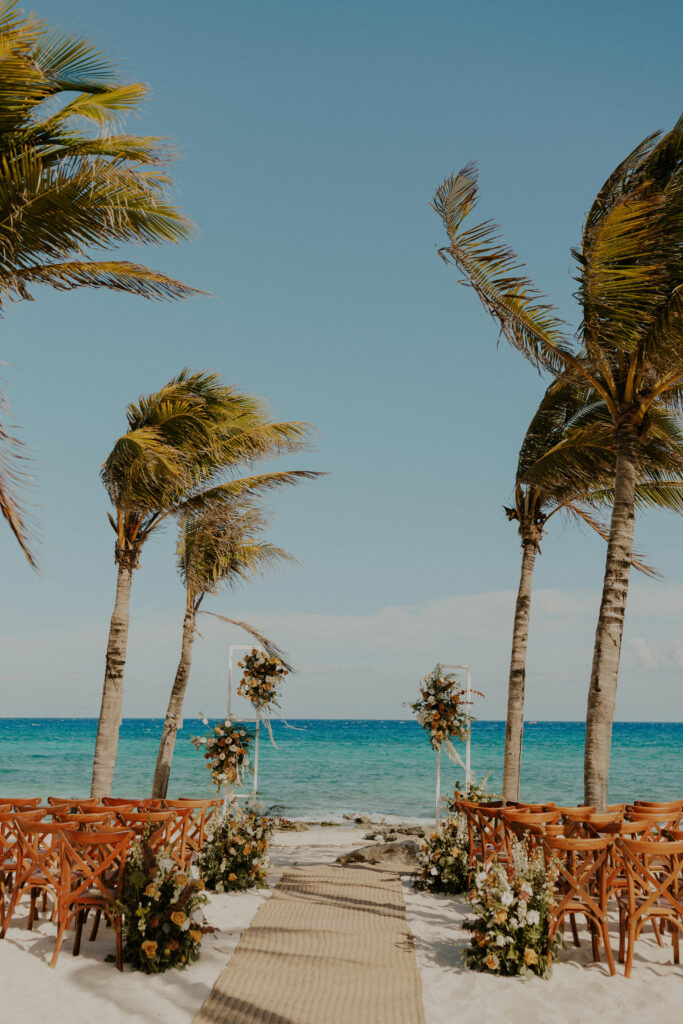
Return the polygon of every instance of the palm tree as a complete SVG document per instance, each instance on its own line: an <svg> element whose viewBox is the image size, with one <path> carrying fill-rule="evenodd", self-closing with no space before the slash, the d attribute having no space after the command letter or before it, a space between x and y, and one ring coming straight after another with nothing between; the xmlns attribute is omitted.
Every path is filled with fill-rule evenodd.
<svg viewBox="0 0 683 1024"><path fill-rule="evenodd" d="M284 560L291 560L291 556L281 549L258 539L258 535L266 523L263 513L252 506L238 510L222 504L213 509L209 508L198 515L183 517L180 527L178 546L178 571L184 585L186 597L180 658L167 710L155 768L152 796L162 798L166 796L177 732L182 723L184 698L189 680L197 614L204 598L217 593L224 586L234 587ZM272 655L281 657L282 653L256 629L244 622L220 616L222 620L244 629Z"/></svg>
<svg viewBox="0 0 683 1024"><path fill-rule="evenodd" d="M121 716L132 581L144 543L172 516L198 514L207 506L232 505L236 500L319 475L308 471L268 472L237 478L240 468L283 453L300 451L309 446L310 430L307 424L296 422L276 423L270 420L262 402L224 385L216 375L184 371L159 391L127 407L128 430L115 444L102 469L102 479L114 509L108 518L116 536L117 589L108 642L102 699L93 769L92 794L97 797L111 792Z"/></svg>
<svg viewBox="0 0 683 1024"><path fill-rule="evenodd" d="M683 394L683 117L668 134L648 136L614 171L601 188L586 219L580 251L573 253L577 261L582 322L579 330L582 352L552 307L520 269L518 257L500 238L498 226L491 221L463 228L463 223L477 203L477 171L472 163L447 179L435 193L433 204L447 231L449 242L440 252L445 261L456 265L500 327L502 334L535 365L555 373L570 368L599 395L609 412L616 448L613 504L587 708L584 777L586 803L606 807L612 730L624 617L633 545L638 449L647 442L654 407L680 409Z"/></svg>
<svg viewBox="0 0 683 1024"><path fill-rule="evenodd" d="M509 801L519 800L524 717L525 677L533 572L542 537L551 518L558 512L586 524L607 541L606 527L594 516L594 509L611 505L615 458L613 432L604 403L588 393L578 394L572 376L564 375L550 385L527 431L519 456L515 483L514 506L504 508L509 521L517 522L522 548L522 564L515 610L508 690L503 781L503 798ZM662 411L657 411L649 445L642 451L638 473L637 496L642 507L655 506L683 512L683 483L674 475L683 473L683 438L677 420ZM631 564L648 575L658 575L634 556Z"/></svg>
<svg viewBox="0 0 683 1024"><path fill-rule="evenodd" d="M119 243L164 243L184 241L193 232L190 222L169 202L166 166L173 154L161 138L128 135L117 130L121 118L138 110L147 90L141 83L123 85L111 63L87 40L50 29L33 15L24 16L14 0L0 0L0 299L0 311L9 300L31 299L33 286L47 284L62 291L79 287L107 288L157 299L183 298L195 291L174 279L136 263L112 260L105 254ZM5 475L0 481L0 509L30 563L35 564L22 506L10 473L22 471L14 458L19 451L0 424L0 440L5 442ZM96 259L89 254L97 250L106 258Z"/></svg>

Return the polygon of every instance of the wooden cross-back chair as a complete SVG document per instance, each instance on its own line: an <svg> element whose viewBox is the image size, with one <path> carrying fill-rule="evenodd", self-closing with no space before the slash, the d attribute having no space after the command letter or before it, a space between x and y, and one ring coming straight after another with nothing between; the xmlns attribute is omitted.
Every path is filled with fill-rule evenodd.
<svg viewBox="0 0 683 1024"><path fill-rule="evenodd" d="M75 918L76 925L72 955L77 956L80 951L82 928L90 910L96 910L98 920L101 913L105 914L116 933L116 966L119 971L123 971L122 952L122 915L117 901L122 896L126 857L129 847L135 836L133 831L120 829L111 831L89 832L63 831L61 841L62 869L57 911L58 929L56 944L50 966L54 967L59 955L64 933Z"/></svg>
<svg viewBox="0 0 683 1024"><path fill-rule="evenodd" d="M52 896L54 907L57 907L61 869L61 835L64 830L75 830L75 826L51 822L37 821L28 816L16 815L16 869L9 904L4 916L1 934L4 938L19 900L26 891L30 894L30 907L27 927L31 931L36 914L36 903L39 895L43 895L43 907L48 894Z"/></svg>
<svg viewBox="0 0 683 1024"><path fill-rule="evenodd" d="M116 815L123 828L134 832L137 838L146 838L152 849L156 851L161 847L169 844L176 812L169 810L161 811L155 810L135 812L119 807L116 811Z"/></svg>
<svg viewBox="0 0 683 1024"><path fill-rule="evenodd" d="M108 797L102 797L101 800L102 805L108 807L126 807L140 811L147 810L161 810L163 805L163 801L156 798L130 798Z"/></svg>
<svg viewBox="0 0 683 1024"><path fill-rule="evenodd" d="M507 861L507 847L502 807L494 808L485 807L475 803L463 802L464 808L470 830L470 858L472 862L478 861L484 868L496 858L502 862Z"/></svg>
<svg viewBox="0 0 683 1024"><path fill-rule="evenodd" d="M683 841L665 841L653 842L619 838L618 842L623 860L627 883L626 891L618 895L619 917L619 963L625 963L625 976L630 978L635 944L646 922L659 923L666 922L672 933L673 957L675 965L680 963L680 934L683 930Z"/></svg>
<svg viewBox="0 0 683 1024"><path fill-rule="evenodd" d="M51 806L68 807L75 813L84 813L93 812L98 809L101 809L102 805L99 798L84 798L76 797L70 798L68 797L64 798L52 796L47 796L47 803Z"/></svg>
<svg viewBox="0 0 683 1024"><path fill-rule="evenodd" d="M114 809L103 808L99 811L82 813L67 811L60 809L55 809L54 814L54 819L59 822L72 824L82 830L90 830L100 828L115 828L118 822L116 812Z"/></svg>
<svg viewBox="0 0 683 1024"><path fill-rule="evenodd" d="M219 799L194 800L190 799L164 800L165 807L178 811L189 811L186 827L185 838L185 859L187 863L202 850L207 840L209 824L213 814L222 806L223 801Z"/></svg>
<svg viewBox="0 0 683 1024"><path fill-rule="evenodd" d="M0 929L4 924L7 893L11 888L17 865L17 835L14 814L7 804L5 809L0 805Z"/></svg>
<svg viewBox="0 0 683 1024"><path fill-rule="evenodd" d="M571 920L574 939L578 945L578 936L575 924L576 915L584 916L591 932L593 955L595 962L600 961L599 949L600 939L603 945L610 975L615 975L615 970L609 936L607 910L607 874L608 854L612 841L608 838L586 838L582 839L545 836L542 841L548 862L553 855L559 863L556 904L552 909L549 936L551 941L567 917Z"/></svg>

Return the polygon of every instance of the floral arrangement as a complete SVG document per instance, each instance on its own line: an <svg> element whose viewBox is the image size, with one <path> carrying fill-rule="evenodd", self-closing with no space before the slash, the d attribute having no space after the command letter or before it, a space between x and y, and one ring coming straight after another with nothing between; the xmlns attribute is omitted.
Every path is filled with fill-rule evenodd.
<svg viewBox="0 0 683 1024"><path fill-rule="evenodd" d="M207 887L218 892L244 890L254 887L264 887L266 883L267 851L275 824L274 820L263 814L259 807L253 806L241 811L234 803L230 805L228 814L222 820L219 813L215 813L209 826L207 842L199 855L198 865Z"/></svg>
<svg viewBox="0 0 683 1024"><path fill-rule="evenodd" d="M420 698L410 705L418 720L428 734L432 747L436 750L451 739L466 740L469 734L471 718L468 707L473 702L466 700L466 692L458 682L454 674L445 673L439 663L430 673L424 677L420 689ZM478 690L470 692L483 696Z"/></svg>
<svg viewBox="0 0 683 1024"><path fill-rule="evenodd" d="M180 869L167 849L155 853L146 839L140 839L133 845L126 862L123 897L120 904L124 917L124 939L123 956L135 969L148 973L160 973L172 967L186 965L198 960L204 928L202 907L208 901L199 877L192 878Z"/></svg>
<svg viewBox="0 0 683 1024"><path fill-rule="evenodd" d="M237 692L251 703L257 711L267 711L279 706L278 695L278 686L289 672L279 658L272 657L254 648L237 665L245 670Z"/></svg>
<svg viewBox="0 0 683 1024"><path fill-rule="evenodd" d="M458 894L468 890L470 882L469 847L469 836L466 817L462 814L457 813L445 819L437 831L433 832L424 842L418 856L420 872L415 883L417 888L438 892Z"/></svg>
<svg viewBox="0 0 683 1024"><path fill-rule="evenodd" d="M455 784L453 796L449 799L448 808L451 813L457 811L457 805L458 801L463 800L473 803L482 803L497 799L499 795L489 790L488 785L489 779L492 772L490 771L478 782L473 781L468 786L466 783L457 781Z"/></svg>
<svg viewBox="0 0 683 1024"><path fill-rule="evenodd" d="M214 784L218 790L226 784L241 784L244 773L249 765L248 751L253 738L251 731L226 719L205 736L191 738L191 743L196 749L204 751L204 756L207 761L207 768L211 772ZM202 722L208 727L209 723L205 717Z"/></svg>
<svg viewBox="0 0 683 1024"><path fill-rule="evenodd" d="M532 974L548 978L551 972L553 962L561 943L559 933L549 941L550 914L555 903L554 888L558 873L557 861L551 860L547 868L541 847L533 848L528 842L512 839L512 864L504 866L495 859L487 870L478 871L474 877L474 888L468 899L474 911L463 921L463 928L472 933L471 943L466 955L467 966L473 970L507 976Z"/></svg>

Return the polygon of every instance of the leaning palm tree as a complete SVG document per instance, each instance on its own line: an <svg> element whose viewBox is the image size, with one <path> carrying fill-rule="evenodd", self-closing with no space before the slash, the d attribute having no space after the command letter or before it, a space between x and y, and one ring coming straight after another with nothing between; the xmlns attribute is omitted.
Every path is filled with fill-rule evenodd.
<svg viewBox="0 0 683 1024"><path fill-rule="evenodd" d="M190 675L193 645L196 631L196 617L206 596L215 594L224 587L233 587L291 557L287 552L257 538L267 521L261 511L253 507L236 509L222 503L213 509L209 507L198 515L184 516L181 521L177 551L178 571L185 588L185 608L182 636L181 653L167 710L155 768L152 797L166 797L177 732L181 726L184 700ZM254 627L242 621L220 616L222 620L244 629L272 655L281 657L283 653Z"/></svg>
<svg viewBox="0 0 683 1024"><path fill-rule="evenodd" d="M309 447L310 427L300 422L275 423L268 416L262 402L224 385L216 375L184 371L161 390L127 407L128 430L115 444L102 469L102 479L113 507L109 520L116 537L117 592L108 641L104 681L93 768L92 796L108 795L111 790L118 743L130 613L130 586L145 542L173 515L199 513L210 502L214 507L319 475L308 471L266 472L239 477L240 470L258 461Z"/></svg>
<svg viewBox="0 0 683 1024"><path fill-rule="evenodd" d="M501 239L497 225L489 221L469 227L463 224L477 204L477 170L471 164L445 181L435 193L433 204L448 234L448 244L440 252L445 261L456 265L500 327L503 336L535 365L555 373L570 368L601 397L610 415L616 450L613 505L587 708L584 777L586 803L606 807L612 730L624 617L633 544L638 449L648 441L652 412L657 406L679 410L683 394L683 117L668 134L648 136L611 174L599 192L586 220L580 250L574 253L578 267L581 325L579 332L582 351L552 307L520 269L518 257Z"/></svg>
<svg viewBox="0 0 683 1024"><path fill-rule="evenodd" d="M519 800L524 717L525 681L533 573L542 538L552 517L560 513L588 526L607 541L608 537L604 524L595 516L595 508L608 508L612 501L615 454L613 433L606 408L590 391L579 394L571 376L563 375L550 385L527 431L518 459L513 506L504 508L509 521L517 522L522 549L522 563L515 609L508 690L503 777L503 798L509 801ZM678 421L660 409L655 416L649 445L642 450L638 471L637 498L641 505L683 511L683 438ZM658 575L634 555L630 564L648 575Z"/></svg>
<svg viewBox="0 0 683 1024"><path fill-rule="evenodd" d="M163 274L133 262L112 260L107 252L120 243L170 243L188 239L193 226L169 201L166 167L173 153L161 138L129 135L117 130L122 117L138 110L147 90L141 83L123 84L111 63L89 41L51 28L33 15L24 16L14 0L0 0L0 312L7 301L32 298L32 287L43 283L62 290L84 287L107 288L157 299L183 298L194 290ZM21 500L6 471L20 472L15 444L6 448L5 478L0 481L0 509L30 563L35 563ZM8 432L0 424L0 437Z"/></svg>

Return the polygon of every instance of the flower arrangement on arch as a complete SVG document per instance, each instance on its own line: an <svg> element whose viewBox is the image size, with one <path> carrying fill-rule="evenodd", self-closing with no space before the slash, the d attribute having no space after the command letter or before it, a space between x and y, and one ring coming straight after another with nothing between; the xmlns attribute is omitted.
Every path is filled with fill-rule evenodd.
<svg viewBox="0 0 683 1024"><path fill-rule="evenodd" d="M288 674L288 670L280 659L260 651L256 647L252 649L237 665L243 669L243 676L238 689L238 694L246 698L258 712L268 711L279 707L278 692L278 687L284 678Z"/></svg>
<svg viewBox="0 0 683 1024"><path fill-rule="evenodd" d="M241 890L266 886L267 853L275 822L263 813L258 806L247 807L242 811L234 802L230 806L228 812L221 820L220 812L215 812L208 829L208 839L199 856L198 865L208 889L220 892Z"/></svg>
<svg viewBox="0 0 683 1024"><path fill-rule="evenodd" d="M136 969L149 974L162 972L177 966L183 967L199 958L204 928L203 907L207 901L203 883L196 872L194 878L182 871L168 850L154 851L146 839L140 839L133 845L127 858L121 907L124 917L123 958Z"/></svg>
<svg viewBox="0 0 683 1024"><path fill-rule="evenodd" d="M254 734L247 728L227 719L214 727L207 735L200 737L192 736L191 742L195 749L203 751L207 764L207 768L211 773L214 784L218 790L228 784L241 785L245 773L249 766L249 749ZM208 726L209 722L205 717L202 722Z"/></svg>
<svg viewBox="0 0 683 1024"><path fill-rule="evenodd" d="M439 663L433 670L423 678L420 688L420 698L409 705L420 723L427 733L432 747L436 750L453 739L466 740L469 734L471 719L469 707L473 701L467 699L466 693L454 674L445 672ZM471 693L484 697L480 691L471 690Z"/></svg>
<svg viewBox="0 0 683 1024"><path fill-rule="evenodd" d="M466 965L473 970L507 976L532 974L548 978L562 940L558 932L550 942L549 935L551 910L555 904L554 889L558 874L557 860L552 859L547 867L542 849L522 840L512 839L512 863L506 867L494 859L487 869L474 873L474 887L467 898L474 911L463 921L463 928L472 933L470 946L466 953Z"/></svg>
<svg viewBox="0 0 683 1024"><path fill-rule="evenodd" d="M470 884L469 843L469 834L465 814L455 813L446 818L437 831L431 833L423 843L418 855L418 862L420 870L415 883L416 888L437 892L458 894L468 890Z"/></svg>

